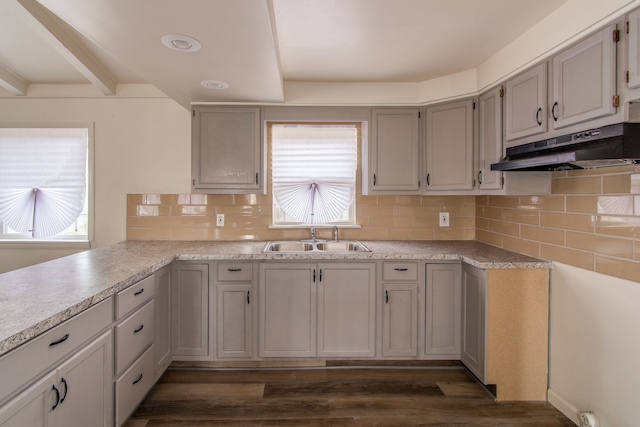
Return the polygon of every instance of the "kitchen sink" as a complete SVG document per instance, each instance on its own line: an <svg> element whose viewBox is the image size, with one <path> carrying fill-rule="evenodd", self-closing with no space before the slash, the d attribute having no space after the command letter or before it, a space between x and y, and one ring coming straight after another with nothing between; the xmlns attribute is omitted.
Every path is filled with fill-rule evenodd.
<svg viewBox="0 0 640 427"><path fill-rule="evenodd" d="M268 242L265 246L262 252L267 253L288 253L311 252L330 252L334 253L359 252L371 252L366 246L359 242L355 241L297 241L277 241L275 242Z"/></svg>

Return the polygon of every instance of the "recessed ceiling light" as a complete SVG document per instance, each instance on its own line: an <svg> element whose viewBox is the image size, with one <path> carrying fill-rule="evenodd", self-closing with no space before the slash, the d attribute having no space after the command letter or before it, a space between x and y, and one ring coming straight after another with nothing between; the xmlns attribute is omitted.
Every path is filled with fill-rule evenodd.
<svg viewBox="0 0 640 427"><path fill-rule="evenodd" d="M200 42L193 38L185 35L177 34L168 34L161 37L162 43L168 48L184 52L194 52L200 50L201 46Z"/></svg>
<svg viewBox="0 0 640 427"><path fill-rule="evenodd" d="M221 81L213 80L206 80L201 82L201 85L206 88L210 89L221 90L226 89L230 86L226 83Z"/></svg>

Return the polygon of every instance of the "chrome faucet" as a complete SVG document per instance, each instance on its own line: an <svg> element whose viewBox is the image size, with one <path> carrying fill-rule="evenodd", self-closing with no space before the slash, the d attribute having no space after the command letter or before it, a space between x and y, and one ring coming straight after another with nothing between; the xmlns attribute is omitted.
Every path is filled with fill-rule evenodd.
<svg viewBox="0 0 640 427"><path fill-rule="evenodd" d="M311 234L312 242L316 243L316 228L311 228Z"/></svg>
<svg viewBox="0 0 640 427"><path fill-rule="evenodd" d="M338 228L336 225L334 228L334 241L337 242L338 242Z"/></svg>

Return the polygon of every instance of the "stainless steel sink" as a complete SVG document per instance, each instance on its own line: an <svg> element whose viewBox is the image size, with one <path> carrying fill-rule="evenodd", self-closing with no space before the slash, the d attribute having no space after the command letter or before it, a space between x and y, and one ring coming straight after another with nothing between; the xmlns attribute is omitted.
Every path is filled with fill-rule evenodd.
<svg viewBox="0 0 640 427"><path fill-rule="evenodd" d="M267 253L289 253L312 252L330 252L334 253L339 252L371 252L366 246L359 242L355 241L319 241L315 242L307 241L277 241L275 242L268 242L265 246L262 252Z"/></svg>

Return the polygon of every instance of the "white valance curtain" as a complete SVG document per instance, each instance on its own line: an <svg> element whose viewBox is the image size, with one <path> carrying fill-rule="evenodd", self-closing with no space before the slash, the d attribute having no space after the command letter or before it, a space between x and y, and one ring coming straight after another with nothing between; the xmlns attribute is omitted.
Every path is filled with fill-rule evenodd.
<svg viewBox="0 0 640 427"><path fill-rule="evenodd" d="M84 207L87 177L88 129L82 128L0 128L0 220L16 232L36 238L50 237L65 230L78 218Z"/></svg>
<svg viewBox="0 0 640 427"><path fill-rule="evenodd" d="M357 128L353 125L303 125L273 124L271 128L272 132L272 175L273 194L279 207L290 217L298 222L306 224L318 224L327 223L337 219L350 205L355 193L355 182L357 162Z"/></svg>

